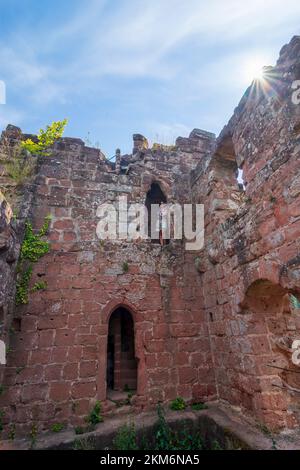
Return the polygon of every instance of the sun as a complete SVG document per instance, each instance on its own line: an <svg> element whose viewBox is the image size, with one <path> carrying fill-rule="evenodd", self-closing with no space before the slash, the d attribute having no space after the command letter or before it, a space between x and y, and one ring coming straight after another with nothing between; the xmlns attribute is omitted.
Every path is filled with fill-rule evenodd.
<svg viewBox="0 0 300 470"><path fill-rule="evenodd" d="M264 78L264 66L266 66L267 62L263 58L259 57L254 57L250 59L248 59L243 68L243 70L244 80L248 82L246 83L251 83L253 80L258 81L262 81Z"/></svg>

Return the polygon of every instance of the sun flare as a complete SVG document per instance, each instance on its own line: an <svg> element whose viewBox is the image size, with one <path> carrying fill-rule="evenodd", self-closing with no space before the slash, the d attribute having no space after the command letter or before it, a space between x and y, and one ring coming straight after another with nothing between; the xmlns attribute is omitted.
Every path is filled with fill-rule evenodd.
<svg viewBox="0 0 300 470"><path fill-rule="evenodd" d="M257 57L249 60L245 63L243 76L244 74L244 79L249 83L250 83L254 80L262 80L264 77L264 66L267 65L267 61L262 58Z"/></svg>

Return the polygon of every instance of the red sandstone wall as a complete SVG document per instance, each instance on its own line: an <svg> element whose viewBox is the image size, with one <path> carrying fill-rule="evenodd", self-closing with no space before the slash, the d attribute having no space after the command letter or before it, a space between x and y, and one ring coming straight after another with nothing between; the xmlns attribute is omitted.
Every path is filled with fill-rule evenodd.
<svg viewBox="0 0 300 470"><path fill-rule="evenodd" d="M138 388L134 403L139 409L181 396L189 400L207 400L216 396L207 325L203 312L202 281L181 244L171 245L162 250L159 245L148 242L129 243L120 241L100 243L96 236L96 210L100 203L116 200L117 196L127 194L131 201L144 202L148 190L153 180L159 181L168 198L176 202L188 200L189 194L184 184L188 184L189 173L211 143L211 138L203 142L197 136L190 140L184 139L174 152L148 151L144 162L126 175L116 175L100 158L97 150L84 147L82 142L74 139L63 139L56 147L53 155L44 161L36 181L36 195L32 209L35 228L41 227L45 215L51 214L52 220L49 237L51 242L51 251L35 265L32 285L37 281L47 281L47 290L31 293L29 304L15 311L22 327L11 335L11 348L5 373L5 392L0 399L0 408L5 412L4 423L16 425L17 432L27 433L35 422L39 429L49 429L52 423L57 422L74 425L82 422L97 398L102 401L107 411L113 406L106 402L106 353L109 316L118 305L126 306L133 315L135 327L135 347L138 364ZM126 261L129 267L128 273L123 273L122 264Z"/></svg>
<svg viewBox="0 0 300 470"><path fill-rule="evenodd" d="M300 185L299 144L300 106L292 103L292 82L300 77L300 38L294 38L290 45L283 49L276 68L268 70L263 88L248 90L231 120L219 137L216 151L205 173L200 165L194 173L193 193L195 201L206 203L206 249L198 255L197 265L203 281L204 303L209 326L219 397L236 406L249 410L262 422L273 428L299 426L300 380L299 369L291 361L291 346L294 339L300 339L300 315L290 308L289 293L300 294ZM243 168L247 191L239 191L234 176L237 164Z"/></svg>
<svg viewBox="0 0 300 470"><path fill-rule="evenodd" d="M300 106L291 102L293 80L300 79L300 40L295 38L282 51L277 67L269 70L264 92L248 90L232 118L219 137L216 147L212 136L195 130L188 139L178 139L176 150L146 152L142 164L134 164L128 175L113 174L95 149L85 148L80 140L63 139L42 166L35 185L36 193L32 210L36 227L41 227L44 217L50 213L53 217L50 232L51 252L36 264L32 283L42 279L48 282L47 290L31 294L29 305L16 311L21 327L11 337L11 348L5 373L5 392L0 399L5 424L15 424L18 432L28 432L34 422L42 429L49 429L51 423L58 422L75 425L82 422L96 399L102 400L107 411L111 406L106 400L106 351L109 316L117 306L124 305L132 313L135 324L135 347L138 364L138 391L134 405L139 409L180 395L189 400L206 400L218 397L248 412L272 428L299 426L299 377L289 370L299 370L291 362L291 342L300 338L299 313L290 309L289 294L300 295L300 225L299 182ZM163 249L150 243L100 242L96 239L96 209L101 202L114 201L119 194L127 194L131 201L143 202L153 180L159 181L169 200L182 203L193 201L205 204L206 243L201 253L187 253L180 242ZM235 173L238 166L243 167L246 192L238 187ZM121 266L126 260L130 270L125 274Z"/></svg>

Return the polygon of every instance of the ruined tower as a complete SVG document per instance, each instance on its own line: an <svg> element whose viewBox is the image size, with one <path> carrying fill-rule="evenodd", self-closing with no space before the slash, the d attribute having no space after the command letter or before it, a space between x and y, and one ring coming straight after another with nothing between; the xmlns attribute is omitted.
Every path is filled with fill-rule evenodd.
<svg viewBox="0 0 300 470"><path fill-rule="evenodd" d="M299 425L299 376L297 367L292 361L292 341L299 339L300 322L299 309L290 300L300 296L300 175L299 156L300 106L295 99L295 81L300 80L300 38L296 37L282 50L276 67L268 69L262 82L254 82L244 95L234 114L217 139L213 134L197 129L193 130L188 138L178 138L175 146L148 146L145 137L135 134L132 155L118 155L117 165L106 160L99 150L87 147L80 139L63 138L56 143L50 156L39 163L37 174L16 202L19 209L17 220L12 216L7 199L1 196L0 243L0 307L1 337L9 347L6 365L0 366L0 375L5 391L0 398L4 427L14 423L18 433L28 433L33 422L46 431L57 420L71 426L81 424L96 400L102 400L104 413L114 413L113 393L132 390L131 404L137 412L181 396L188 402L220 400L239 408L273 429L292 428ZM127 196L128 201L144 205L152 193L155 201L205 204L205 246L198 252L186 251L182 240L174 240L162 247L152 240L99 240L96 233L98 206L105 203L117 204L119 196ZM38 230L50 213L51 217L49 232L51 251L34 264L28 303L15 307L14 302L17 262L24 232L25 219L29 218ZM2 135L12 140L22 138L18 129L11 127ZM9 195L10 180L2 175L0 182ZM42 280L46 288L32 291L32 287ZM238 168L243 172L243 188L237 178Z"/></svg>

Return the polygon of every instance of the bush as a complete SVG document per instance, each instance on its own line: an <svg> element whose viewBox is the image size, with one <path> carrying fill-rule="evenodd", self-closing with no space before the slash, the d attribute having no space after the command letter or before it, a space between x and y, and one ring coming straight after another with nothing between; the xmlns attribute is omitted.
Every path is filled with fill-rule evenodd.
<svg viewBox="0 0 300 470"><path fill-rule="evenodd" d="M57 433L63 430L64 426L62 423L56 423L52 425L51 430L52 432Z"/></svg>
<svg viewBox="0 0 300 470"><path fill-rule="evenodd" d="M51 220L51 216L46 216L44 223L38 234L34 234L32 224L27 221L25 227L25 234L23 242L21 249L21 260L26 259L33 262L39 261L37 260L44 255L49 252L49 242L42 240L42 237L45 236L49 228Z"/></svg>
<svg viewBox="0 0 300 470"><path fill-rule="evenodd" d="M10 178L15 182L17 187L22 186L34 173L36 164L36 160L30 155L25 155L21 152L15 151L14 155L7 161L6 161L4 165L7 173Z"/></svg>
<svg viewBox="0 0 300 470"><path fill-rule="evenodd" d="M223 450L218 441L214 440L211 447L211 450Z"/></svg>
<svg viewBox="0 0 300 470"><path fill-rule="evenodd" d="M189 423L183 420L179 424L179 431L173 430L166 421L164 412L162 407L159 404L157 408L158 418L158 422L156 423L151 441L147 440L144 433L140 438L140 445L138 448L137 440L137 436L134 424L126 425L122 426L117 433L113 443L113 448L116 450L143 450L166 451L191 450L202 450L211 448L213 450L217 450L222 449L217 441L213 441L211 446L205 445L201 437L200 433L190 428Z"/></svg>
<svg viewBox="0 0 300 470"><path fill-rule="evenodd" d="M33 448L36 443L37 439L38 431L37 425L33 424L32 423L30 434L29 432L29 436L31 441L31 448Z"/></svg>
<svg viewBox="0 0 300 470"><path fill-rule="evenodd" d="M174 410L181 411L186 409L186 404L183 398L181 397L177 397L176 399L172 401L170 405L170 409Z"/></svg>
<svg viewBox="0 0 300 470"><path fill-rule="evenodd" d="M189 431L187 425L183 420L182 425L182 429L179 431L175 431L171 429L169 425L166 421L163 410L159 405L158 410L158 415L159 419L155 433L155 437L154 450L162 451L163 450L201 450L203 447L203 443L199 432Z"/></svg>
<svg viewBox="0 0 300 470"><path fill-rule="evenodd" d="M125 261L124 263L123 261L122 267L123 273L127 273L129 270L129 265L127 261Z"/></svg>
<svg viewBox="0 0 300 470"><path fill-rule="evenodd" d="M86 426L76 426L74 429L76 435L79 435L91 432L94 430L94 426L93 424L89 424Z"/></svg>
<svg viewBox="0 0 300 470"><path fill-rule="evenodd" d="M97 401L94 406L89 415L88 416L86 421L92 425L95 425L101 422L103 422L103 418L101 414L102 409L101 402L99 401Z"/></svg>
<svg viewBox="0 0 300 470"><path fill-rule="evenodd" d="M167 422L166 423L164 412L160 404L157 408L158 418L159 418L155 434L155 450L173 450L171 449L171 445L172 435L171 430Z"/></svg>
<svg viewBox="0 0 300 470"><path fill-rule="evenodd" d="M84 434L86 431L84 427L82 426L76 426L74 429L76 435Z"/></svg>
<svg viewBox="0 0 300 470"><path fill-rule="evenodd" d="M15 424L11 425L8 435L8 439L12 441L15 439L16 431L15 425L13 425Z"/></svg>
<svg viewBox="0 0 300 470"><path fill-rule="evenodd" d="M120 428L113 442L114 448L116 450L138 450L138 448L136 440L136 433L135 428L133 422L129 425L126 424Z"/></svg>
<svg viewBox="0 0 300 470"><path fill-rule="evenodd" d="M203 410L208 408L206 404L202 402L198 402L200 403L193 403L191 406L191 407L194 411L198 411Z"/></svg>
<svg viewBox="0 0 300 470"><path fill-rule="evenodd" d="M35 142L31 139L28 139L22 142L21 143L21 148L31 153L31 154L47 156L50 153L46 151L50 147L62 136L65 128L67 124L67 118L62 121L55 121L50 125L48 125L44 131L42 128L37 136L37 142Z"/></svg>
<svg viewBox="0 0 300 470"><path fill-rule="evenodd" d="M17 187L24 185L28 179L32 177L36 169L37 159L33 155L42 156L50 155L48 149L61 137L68 121L66 120L54 122L47 126L45 130L41 129L35 141L28 139L19 143L12 145L7 137L2 140L0 150L0 159L4 161L4 165L7 175L15 182Z"/></svg>
<svg viewBox="0 0 300 470"><path fill-rule="evenodd" d="M88 437L86 438L76 439L73 446L73 450L95 450L95 443L93 439Z"/></svg>
<svg viewBox="0 0 300 470"><path fill-rule="evenodd" d="M203 442L199 432L193 432L189 431L188 427L184 426L182 430L178 432L174 432L172 440L172 450L203 450Z"/></svg>

